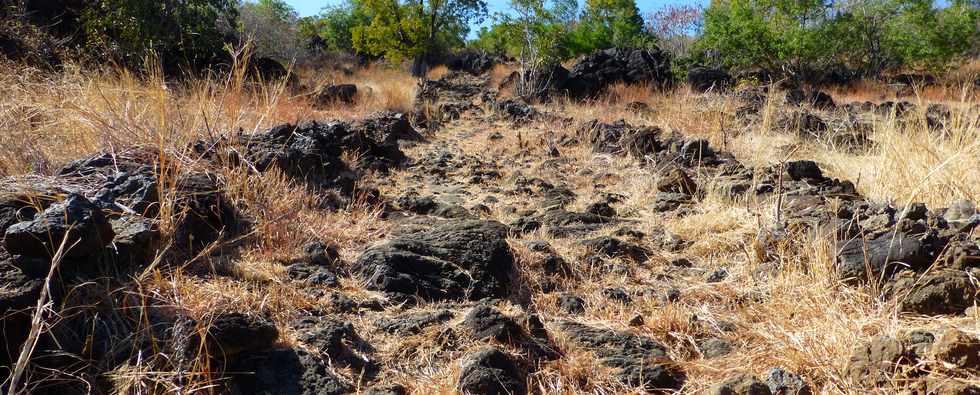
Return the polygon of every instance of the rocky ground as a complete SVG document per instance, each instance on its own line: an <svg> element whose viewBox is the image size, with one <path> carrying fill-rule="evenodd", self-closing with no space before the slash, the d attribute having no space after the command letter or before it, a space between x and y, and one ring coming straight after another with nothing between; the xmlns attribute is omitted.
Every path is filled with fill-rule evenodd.
<svg viewBox="0 0 980 395"><path fill-rule="evenodd" d="M980 265L975 204L956 199L943 207L865 197L857 180L833 178L821 162L800 157L800 147L776 161L745 156L736 137L689 134L653 122L658 109L641 100L586 109L572 102L532 104L502 96L491 76L452 72L421 85L413 114L384 112L353 121L314 121L200 139L179 152L141 146L110 150L70 163L53 174L7 177L0 207L2 293L6 374L33 393L190 392L293 394L472 393L476 394L681 392L722 394L903 393L967 394L980 392L980 314L976 307ZM830 144L852 154L882 149L873 126L882 118L909 119L935 131L978 130L976 107L879 101L841 104L823 92L727 87L730 77L708 74L691 85L711 91L723 87L730 120L740 128L773 127L804 145ZM566 82L582 97L607 84L610 60L601 57L572 70ZM29 363L17 363L24 339L35 344ZM694 96L705 104L720 97L711 92ZM618 122L594 110L626 116Z"/></svg>

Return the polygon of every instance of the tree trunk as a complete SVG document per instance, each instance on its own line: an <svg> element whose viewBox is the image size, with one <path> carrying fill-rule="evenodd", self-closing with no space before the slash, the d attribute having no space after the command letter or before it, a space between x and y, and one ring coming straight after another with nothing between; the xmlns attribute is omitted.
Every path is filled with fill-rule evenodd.
<svg viewBox="0 0 980 395"><path fill-rule="evenodd" d="M413 60L411 68L411 72L413 77L424 77L428 71L428 53L423 53L415 56Z"/></svg>

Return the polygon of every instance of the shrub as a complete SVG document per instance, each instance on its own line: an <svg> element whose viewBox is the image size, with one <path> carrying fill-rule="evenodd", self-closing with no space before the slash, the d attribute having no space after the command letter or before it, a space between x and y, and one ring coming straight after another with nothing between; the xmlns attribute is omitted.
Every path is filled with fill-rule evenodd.
<svg viewBox="0 0 980 395"><path fill-rule="evenodd" d="M83 11L82 16L86 40L90 49L119 60L130 66L139 66L149 56L158 56L164 64L171 67L183 64L196 65L209 61L223 51L224 44L236 25L237 13L237 0L104 0L89 3Z"/></svg>

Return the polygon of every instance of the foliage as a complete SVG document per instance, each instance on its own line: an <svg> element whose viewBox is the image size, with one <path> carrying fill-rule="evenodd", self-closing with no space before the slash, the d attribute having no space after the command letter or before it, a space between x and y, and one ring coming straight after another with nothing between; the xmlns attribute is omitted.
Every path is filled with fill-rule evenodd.
<svg viewBox="0 0 980 395"><path fill-rule="evenodd" d="M582 54L594 52L595 50L616 47L644 47L652 44L656 41L644 28L644 23L634 0L586 0L585 7L577 27L570 32L571 36L569 40L570 49L575 54Z"/></svg>
<svg viewBox="0 0 980 395"><path fill-rule="evenodd" d="M483 28L471 45L495 53L504 53L522 59L533 58L544 63L553 63L566 59L571 56L568 43L569 33L575 22L575 12L577 5L576 0L510 0L511 13L496 15L497 22L490 28Z"/></svg>
<svg viewBox="0 0 980 395"><path fill-rule="evenodd" d="M166 65L193 64L208 61L223 50L226 34L232 31L237 17L237 0L103 0L88 3L82 13L83 25L88 46L132 66L141 65L146 56L157 55Z"/></svg>
<svg viewBox="0 0 980 395"><path fill-rule="evenodd" d="M688 56L692 50L695 39L702 31L704 18L701 6L685 5L667 5L650 13L647 23L647 30L657 38L660 48L670 53L674 59Z"/></svg>
<svg viewBox="0 0 980 395"><path fill-rule="evenodd" d="M469 22L479 22L486 14L486 0L364 0L364 6L372 16L371 24L354 26L351 30L353 47L360 52L384 57L396 61L408 58L415 58L413 73L417 75L424 72L422 65L425 58L450 49L461 47L469 30Z"/></svg>
<svg viewBox="0 0 980 395"><path fill-rule="evenodd" d="M705 12L704 32L698 43L698 48L716 56L720 63L735 68L761 67L773 71L786 71L804 78L812 72L838 63L862 71L867 75L875 75L885 70L906 67L935 70L942 69L963 56L978 39L978 7L975 1L957 0L942 8L936 8L930 0L852 0L839 5L821 0L716 0Z"/></svg>
<svg viewBox="0 0 980 395"><path fill-rule="evenodd" d="M318 15L299 19L299 33L309 49L316 53L333 52L354 53L355 49L353 44L352 31L356 26L368 26L373 18L361 0L349 0L342 4L327 7Z"/></svg>
<svg viewBox="0 0 980 395"><path fill-rule="evenodd" d="M253 43L256 56L270 57L288 62L302 57L306 54L301 41L297 27L298 15L295 10L283 0L260 0L256 3L246 2L239 7L240 21L239 28L245 38Z"/></svg>

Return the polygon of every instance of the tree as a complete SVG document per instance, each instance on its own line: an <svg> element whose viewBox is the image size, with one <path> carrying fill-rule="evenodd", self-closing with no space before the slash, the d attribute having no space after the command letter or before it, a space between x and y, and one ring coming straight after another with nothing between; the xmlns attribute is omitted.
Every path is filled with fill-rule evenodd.
<svg viewBox="0 0 980 395"><path fill-rule="evenodd" d="M647 24L647 30L657 38L660 47L670 53L674 59L689 56L695 39L701 32L704 20L703 10L700 6L684 5L668 5L650 13Z"/></svg>
<svg viewBox="0 0 980 395"><path fill-rule="evenodd" d="M237 0L104 0L89 2L84 8L82 18L88 47L133 66L139 66L148 55L160 56L165 66L172 67L182 64L196 65L207 62L223 51L226 35L236 27L237 11Z"/></svg>
<svg viewBox="0 0 980 395"><path fill-rule="evenodd" d="M239 9L240 19L239 28L243 35L254 44L255 56L268 57L289 61L303 57L305 53L298 30L298 15L294 9L282 0L260 0L254 3L250 2L242 3Z"/></svg>
<svg viewBox="0 0 980 395"><path fill-rule="evenodd" d="M349 0L342 4L325 8L319 15L302 18L299 22L300 35L306 43L307 47L314 52L335 52L354 53L355 49L353 44L352 31L356 26L368 26L373 19L361 0Z"/></svg>
<svg viewBox="0 0 980 395"><path fill-rule="evenodd" d="M469 23L481 21L486 14L486 0L365 0L364 5L372 16L371 24L364 26L355 26L352 30L353 46L357 51L384 57L395 61L408 58L413 58L412 73L418 77L426 73L426 62L433 56L448 49L462 46L469 28Z"/></svg>
<svg viewBox="0 0 980 395"><path fill-rule="evenodd" d="M809 72L826 66L835 59L833 55L836 51L835 41L830 39L832 31L828 23L830 4L820 0L715 0L705 12L704 33L698 43L700 49L714 53L725 66L743 68L761 67L774 72L785 72L796 78L806 79Z"/></svg>
<svg viewBox="0 0 980 395"><path fill-rule="evenodd" d="M599 49L618 47L643 47L653 43L654 39L644 28L644 23L634 0L586 0L585 7L580 21L571 38L572 49L576 54L589 53Z"/></svg>

